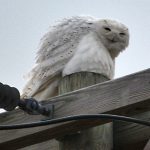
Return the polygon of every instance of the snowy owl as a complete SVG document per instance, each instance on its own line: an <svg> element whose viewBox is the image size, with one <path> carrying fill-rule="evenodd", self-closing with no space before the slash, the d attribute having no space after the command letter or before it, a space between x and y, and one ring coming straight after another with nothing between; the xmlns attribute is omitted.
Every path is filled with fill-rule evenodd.
<svg viewBox="0 0 150 150"><path fill-rule="evenodd" d="M37 99L37 100L41 100L57 95L57 90L60 79L65 76L73 73L85 71L90 72L98 73L103 75L110 79L112 79L114 75L115 63L115 59L121 51L122 51L128 46L129 40L129 35L128 28L123 24L113 20L105 19L99 19L91 17L71 17L73 18L64 19L56 25L51 27L50 31L41 39L40 47L37 53L36 64L29 74L29 78L27 83L24 88L22 97L33 97Z"/></svg>

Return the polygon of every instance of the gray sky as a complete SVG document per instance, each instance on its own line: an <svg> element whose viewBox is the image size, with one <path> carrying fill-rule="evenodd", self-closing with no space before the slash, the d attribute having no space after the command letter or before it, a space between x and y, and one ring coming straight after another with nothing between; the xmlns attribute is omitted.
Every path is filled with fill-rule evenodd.
<svg viewBox="0 0 150 150"><path fill-rule="evenodd" d="M41 37L47 31L49 26L53 24L57 20L66 17L77 15L90 15L95 16L101 18L107 18L116 19L127 25L129 28L131 37L129 47L117 58L116 63L116 73L115 78L119 77L139 71L145 69L149 68L150 64L150 40L149 36L150 32L150 0L0 0L0 67L1 71L0 78L0 82L14 86L21 90L23 86L26 82L23 78L23 75L27 73L31 68L34 64L36 51Z"/></svg>

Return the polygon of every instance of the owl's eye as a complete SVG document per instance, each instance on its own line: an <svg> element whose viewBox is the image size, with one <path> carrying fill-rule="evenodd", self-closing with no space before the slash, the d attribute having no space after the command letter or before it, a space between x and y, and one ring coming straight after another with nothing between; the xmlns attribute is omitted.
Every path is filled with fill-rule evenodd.
<svg viewBox="0 0 150 150"><path fill-rule="evenodd" d="M120 36L124 36L126 34L122 32L118 34L122 35Z"/></svg>
<svg viewBox="0 0 150 150"><path fill-rule="evenodd" d="M107 27L105 27L103 28L107 31L111 31L111 29Z"/></svg>

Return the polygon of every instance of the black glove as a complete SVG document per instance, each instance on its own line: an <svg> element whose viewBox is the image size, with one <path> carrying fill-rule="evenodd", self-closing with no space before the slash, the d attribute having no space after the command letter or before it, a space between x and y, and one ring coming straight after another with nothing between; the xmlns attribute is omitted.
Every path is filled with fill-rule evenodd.
<svg viewBox="0 0 150 150"><path fill-rule="evenodd" d="M18 90L19 89L17 89L13 87L7 86L9 85L5 85L1 83L0 84L0 108L2 108L8 111L10 111L14 109L15 109L16 105L17 107L20 99L20 94Z"/></svg>

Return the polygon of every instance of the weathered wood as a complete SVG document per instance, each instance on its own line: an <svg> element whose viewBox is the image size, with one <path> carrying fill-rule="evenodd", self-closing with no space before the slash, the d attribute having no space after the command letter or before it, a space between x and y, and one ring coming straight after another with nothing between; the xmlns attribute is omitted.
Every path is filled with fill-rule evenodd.
<svg viewBox="0 0 150 150"><path fill-rule="evenodd" d="M144 150L150 150L150 138L149 140L144 148Z"/></svg>
<svg viewBox="0 0 150 150"><path fill-rule="evenodd" d="M147 142L147 141L150 137L150 127L137 124L130 123L124 122L119 122L115 121L114 124L114 149L117 150L143 150ZM135 115L131 117L142 119L145 120L150 121L150 111Z"/></svg>
<svg viewBox="0 0 150 150"><path fill-rule="evenodd" d="M18 149L21 150L58 150L59 146L59 144L57 140L53 139L54 140L48 140L50 141L43 142L39 144L32 145L24 148Z"/></svg>
<svg viewBox="0 0 150 150"><path fill-rule="evenodd" d="M94 85L95 84L101 83L110 80L104 76L103 75L89 72L80 72L82 73L77 73L66 76L63 78L62 79L59 84L59 88L58 90L60 95L64 94L65 93L71 92L83 88Z"/></svg>
<svg viewBox="0 0 150 150"><path fill-rule="evenodd" d="M54 116L55 118L64 116L82 114L110 113L130 116L132 113L136 114L150 110L150 69L134 74L115 80L107 82L93 86L57 97L51 99L42 103L46 105L53 103L55 104L55 112ZM88 127L95 126L100 124L107 123L102 121L90 121L86 122L80 121L78 122L71 122L63 124L51 125L44 127L40 127L29 129L25 129L9 131L0 131L0 149L4 149L3 150L9 146L13 149L22 148L22 147L46 141L47 140L65 135L71 132L76 132L80 130L85 129ZM0 124L6 124L35 121L40 119L44 119L44 117L38 116L30 116L17 110L10 113L5 113L0 115Z"/></svg>
<svg viewBox="0 0 150 150"><path fill-rule="evenodd" d="M96 149L105 150L111 150L113 147L113 141L112 136L113 138L112 127L112 123L108 123L108 124L96 127L81 131L80 133L70 134L67 135L62 137L59 141L60 141L60 146L59 150L83 150L81 149L88 150L98 150ZM80 72L78 73L72 74L64 77L59 84L59 93L60 95L65 93L73 91L92 85L106 81L110 80L104 76L103 75L89 72ZM91 102L92 104L92 99Z"/></svg>

